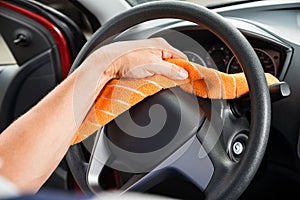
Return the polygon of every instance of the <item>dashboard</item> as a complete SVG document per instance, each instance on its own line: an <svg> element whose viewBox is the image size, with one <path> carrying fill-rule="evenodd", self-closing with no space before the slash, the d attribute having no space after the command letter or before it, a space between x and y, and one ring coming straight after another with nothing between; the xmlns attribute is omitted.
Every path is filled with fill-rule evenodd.
<svg viewBox="0 0 300 200"><path fill-rule="evenodd" d="M258 57L265 72L276 76L279 80L284 81L291 86L292 93L289 97L276 102L272 103L272 122L270 133L270 141L264 162L253 184L257 184L252 192L250 187L249 193L259 195L266 193L273 193L285 187L288 192L290 184L296 185L298 192L299 180L299 173L293 173L300 169L299 164L295 165L296 161L299 163L297 155L297 141L299 130L299 112L300 86L297 82L300 70L297 53L300 49L296 44L297 40L287 41L292 36L297 34L288 34L290 37L281 37L282 26L286 26L291 25L290 30L299 31L299 11L300 5L295 5L295 18L298 24L291 24L292 20L285 20L281 24L277 19L274 23L274 17L283 19L283 16L290 17L292 8L287 8L285 14L280 17L278 13L284 12L284 7L277 8L272 5L261 8L249 8L225 11L219 13L229 16L225 19L229 21L240 30L252 46ZM161 20L151 23L145 23L129 30L117 39L131 39L144 38L160 36L167 40L171 45L185 53L190 61L194 62L207 67L214 68L225 73L234 73L243 72L234 55L224 42L203 27L179 20ZM119 176L122 181L120 185L127 187L132 180L138 180L142 174L138 174L118 173ZM249 20L249 18L257 16L258 20ZM278 189L273 189L277 187L272 186L273 183L278 184ZM98 180L105 180L105 177L100 176ZM248 199L262 199L264 198L251 197ZM196 159L190 159L193 165ZM172 194L177 189L171 188ZM106 184L100 184L104 189ZM258 23L263 19L265 23ZM299 147L298 144L298 155L300 155ZM259 16L256 12L262 13ZM271 16L268 19L265 15ZM267 28L263 27L270 24ZM254 68L258 66L250 66ZM274 195L275 198L279 196Z"/></svg>
<svg viewBox="0 0 300 200"><path fill-rule="evenodd" d="M182 27L177 31L184 35L184 41L187 45L178 44L178 36L170 36L170 31L168 34L160 33L171 44L185 53L189 60L206 67L214 68L222 72L230 74L243 72L239 63L229 48L216 36L207 30L190 26ZM289 51L286 46L271 39L258 34L249 33L241 31L242 32L254 49L260 61L265 72L273 75L279 78L285 73L286 63L288 61Z"/></svg>
<svg viewBox="0 0 300 200"><path fill-rule="evenodd" d="M296 55L300 48L295 44L297 40L288 41L290 37L299 35L299 12L300 5L295 5L295 8L287 6L285 14L285 7L280 7L272 6L260 7L252 9L248 8L219 12L228 16L228 21L238 28L251 44L259 59L265 72L272 74L280 80L287 82L291 86L292 94L288 98L272 103L272 123L270 133L270 140L264 161L256 178L253 182L255 187L251 187L247 192L257 195L276 193L278 190L287 189L281 194L289 194L290 189L289 185L295 185L298 192L299 180L299 161L297 155L297 141L299 130L299 112L300 87L298 82L300 57ZM136 29L129 30L124 36L129 36L133 33L133 39L160 36L164 38L173 46L185 53L190 60L204 66L217 69L225 73L237 73L242 71L241 67L232 52L223 41L205 29L205 27L198 26L178 20L170 20L155 24L151 26L141 25ZM138 180L142 174L130 174L121 172L119 175L121 182L120 186L127 186L133 179ZM291 25L290 32L297 32L297 34L288 34L288 37L282 37L289 32L284 29L284 34L281 34L282 26L287 26ZM283 17L291 17L291 11L295 11L294 19L298 24L292 24L292 20L288 18L279 23ZM104 173L102 173L97 180L105 180ZM172 186L169 190L174 194L176 190ZM268 199L268 197L258 198L256 197L248 199ZM188 160L195 166L195 159ZM185 189L180 188L181 191L188 193ZM104 188L108 186L104 184L100 184ZM251 18L258 18L254 20L248 20ZM279 197L275 194L271 197ZM298 156L300 151L298 145ZM280 20L274 20L275 17ZM268 24L267 28L263 28ZM250 66L254 68L258 66ZM259 23L263 20L264 23Z"/></svg>

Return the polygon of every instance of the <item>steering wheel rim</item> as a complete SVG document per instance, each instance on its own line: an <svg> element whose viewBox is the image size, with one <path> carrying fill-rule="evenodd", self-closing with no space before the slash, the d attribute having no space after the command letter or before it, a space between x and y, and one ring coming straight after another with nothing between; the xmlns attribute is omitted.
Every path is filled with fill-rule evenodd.
<svg viewBox="0 0 300 200"><path fill-rule="evenodd" d="M179 19L189 21L205 27L208 30L213 33L227 45L233 53L241 65L245 74L249 87L249 94L251 101L251 119L250 130L247 148L244 153L243 158L231 171L227 177L230 175L230 184L226 183L209 185L206 195L206 199L235 199L239 197L249 184L256 172L262 160L267 144L269 134L271 114L271 109L269 92L264 75L263 69L259 60L250 44L241 33L218 14L204 7L190 3L176 1L171 4L168 2L153 2L140 5L126 11L118 15L110 20L94 33L90 40L86 43L76 58L70 71L71 74L97 46L99 44L112 36L122 32L135 25L154 19L171 18ZM74 145L70 149L66 156L70 168L76 180L81 182L80 186L85 192L89 192L88 186L84 183L85 179L84 174L87 166L79 162L83 157L82 152L78 149L78 145ZM75 173L82 170L83 174L79 175Z"/></svg>

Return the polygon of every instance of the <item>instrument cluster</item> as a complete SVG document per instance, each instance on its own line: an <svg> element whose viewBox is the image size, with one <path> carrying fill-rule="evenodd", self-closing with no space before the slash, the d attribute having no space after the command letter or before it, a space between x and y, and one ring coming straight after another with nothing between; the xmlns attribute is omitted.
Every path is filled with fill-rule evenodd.
<svg viewBox="0 0 300 200"><path fill-rule="evenodd" d="M207 67L216 69L222 72L230 74L242 72L242 69L239 63L229 48L221 40L211 33L205 30L185 30L180 32L189 38L183 40L187 43L186 48L178 48L186 54L190 61L194 62ZM258 35L245 35L246 39L247 39L253 48L257 55L260 61L265 72L273 75L279 77L283 68L286 58L286 50L282 46L275 42L269 39L262 37Z"/></svg>
<svg viewBox="0 0 300 200"><path fill-rule="evenodd" d="M203 66L219 69L217 70L230 74L242 72L242 68L235 57L232 53L226 46L226 45L221 43L217 43L211 45L206 48L207 53L204 55L200 55L194 52L190 51L184 51L190 61L197 63ZM260 61L265 72L277 76L278 74L278 69L280 61L280 52L273 49L264 48L258 47L253 47Z"/></svg>

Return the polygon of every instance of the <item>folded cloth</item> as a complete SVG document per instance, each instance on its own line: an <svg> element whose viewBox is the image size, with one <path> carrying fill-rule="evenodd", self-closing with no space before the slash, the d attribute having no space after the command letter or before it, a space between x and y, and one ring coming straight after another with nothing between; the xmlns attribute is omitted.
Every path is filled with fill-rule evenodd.
<svg viewBox="0 0 300 200"><path fill-rule="evenodd" d="M207 68L191 62L179 59L169 59L167 61L182 67L187 70L189 76L186 80L180 81L175 81L160 75L156 75L142 79L114 79L108 82L97 98L91 109L83 122L79 128L74 139L73 138L72 145L80 142L125 111L127 110L147 97L153 95L161 90L178 86L185 91L196 95L203 98L218 99L232 99L237 98L249 92L248 85L244 73L226 74L211 68ZM265 73L267 84L271 85L280 81L270 73Z"/></svg>

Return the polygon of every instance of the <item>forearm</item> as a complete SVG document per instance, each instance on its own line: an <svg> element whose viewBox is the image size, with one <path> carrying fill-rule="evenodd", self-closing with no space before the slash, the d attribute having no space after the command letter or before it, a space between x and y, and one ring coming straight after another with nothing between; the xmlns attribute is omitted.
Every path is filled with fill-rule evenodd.
<svg viewBox="0 0 300 200"><path fill-rule="evenodd" d="M21 192L36 192L47 179L58 165L61 160L67 151L70 145L76 131L81 122L84 118L95 98L97 92L94 87L98 86L98 91L102 88L109 79L109 77L103 75L104 67L98 66L98 70L85 68L84 71L78 70L69 77L63 83L58 86L41 101L28 112L17 120L0 135L0 159L2 163L0 170L0 174L4 176L15 184L19 188Z"/></svg>

